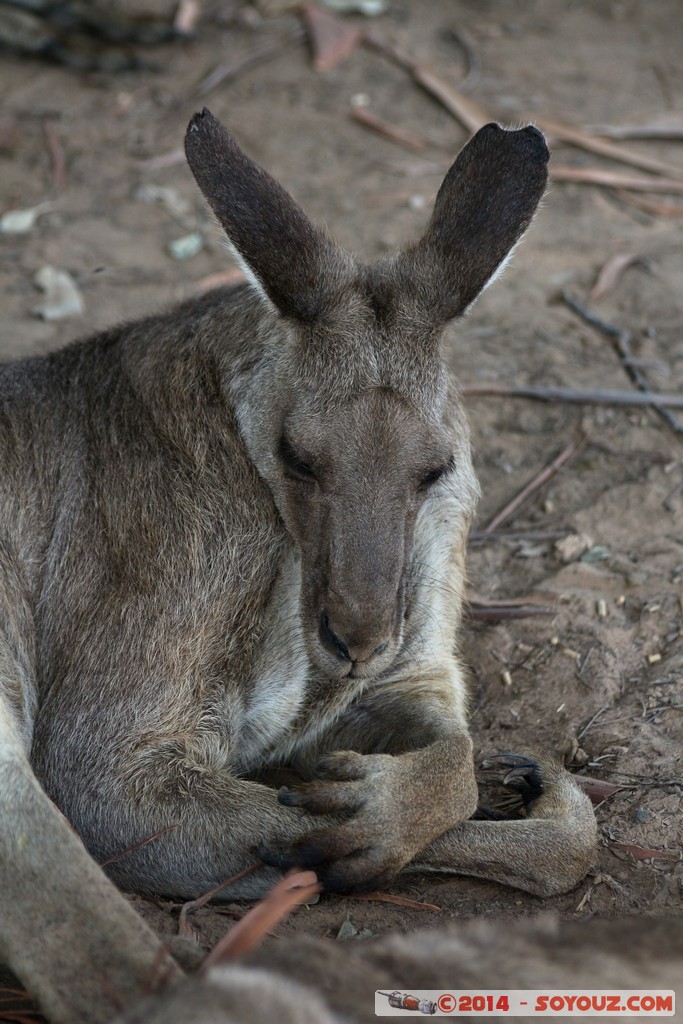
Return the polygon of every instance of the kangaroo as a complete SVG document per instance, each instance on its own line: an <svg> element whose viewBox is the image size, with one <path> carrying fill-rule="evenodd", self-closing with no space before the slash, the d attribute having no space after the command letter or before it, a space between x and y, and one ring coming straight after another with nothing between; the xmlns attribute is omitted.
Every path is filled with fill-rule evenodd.
<svg viewBox="0 0 683 1024"><path fill-rule="evenodd" d="M590 802L561 768L512 755L501 758L507 781L525 792L527 815L511 821L470 821L477 799L464 677L455 646L462 602L466 538L477 496L463 407L444 365L440 340L445 324L464 313L501 268L527 228L545 189L548 152L540 131L486 125L462 150L442 183L426 233L397 255L368 267L335 245L272 178L245 155L224 127L206 109L191 120L185 141L189 166L247 273L248 284L186 302L169 313L118 327L46 357L7 365L0 372L0 877L5 914L0 924L0 954L57 1022L112 1019L111 992L127 1007L155 972L171 980L175 967L115 887L193 898L260 858L264 867L225 889L226 898L258 897L289 865L312 867L329 892L377 887L407 868L479 875L543 895L566 891L584 875L592 861L597 832ZM284 771L291 782L278 790L272 780Z"/></svg>

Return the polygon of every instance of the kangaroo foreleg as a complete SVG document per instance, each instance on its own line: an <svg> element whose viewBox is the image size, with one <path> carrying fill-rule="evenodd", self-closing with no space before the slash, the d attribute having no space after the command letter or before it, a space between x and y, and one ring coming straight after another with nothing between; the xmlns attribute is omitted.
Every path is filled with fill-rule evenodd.
<svg viewBox="0 0 683 1024"><path fill-rule="evenodd" d="M418 855L406 870L422 870L469 875L496 881L542 896L559 894L572 888L582 879L593 864L597 842L597 825L590 800L562 767L546 762L538 763L529 758L519 758L514 756L498 758L499 762L512 769L508 777L513 785L521 790L527 806L527 816L518 820L488 821L469 820L445 832Z"/></svg>

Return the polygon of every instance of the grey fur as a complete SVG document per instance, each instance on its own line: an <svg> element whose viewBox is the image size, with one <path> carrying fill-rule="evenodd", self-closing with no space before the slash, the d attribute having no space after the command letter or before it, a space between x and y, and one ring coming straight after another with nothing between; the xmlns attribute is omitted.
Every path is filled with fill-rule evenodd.
<svg viewBox="0 0 683 1024"><path fill-rule="evenodd" d="M97 869L50 801L68 818L94 860L102 862L172 824L157 840L111 863L106 872L120 887L184 897L200 894L261 856L268 865L224 894L258 896L289 863L314 866L328 890L374 886L411 864L490 877L542 894L571 888L589 866L596 837L591 806L563 771L546 765L543 790L526 820L508 823L468 822L476 803L465 685L456 650L467 534L477 494L464 413L439 351L442 324L468 307L527 228L545 187L547 149L535 128L510 133L488 125L466 147L447 176L424 238L396 257L366 268L315 229L289 196L242 152L207 110L190 123L186 143L190 164L210 204L259 285L215 292L156 317L122 326L42 359L9 365L0 371L0 886L14 895L0 929L0 953L39 995L52 1021L107 1020L112 1008L87 1017L93 987L79 981L89 959L127 1005L160 957L159 945ZM103 915L115 923L117 957L98 953ZM262 777L283 770L296 772L300 784L277 793ZM36 965L24 925L43 935L41 963ZM77 933L78 956L63 958L65 933Z"/></svg>

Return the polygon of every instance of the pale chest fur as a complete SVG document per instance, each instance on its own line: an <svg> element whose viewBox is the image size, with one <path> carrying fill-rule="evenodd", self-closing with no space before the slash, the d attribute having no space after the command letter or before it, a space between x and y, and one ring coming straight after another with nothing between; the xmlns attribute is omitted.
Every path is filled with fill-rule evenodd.
<svg viewBox="0 0 683 1024"><path fill-rule="evenodd" d="M300 562L296 549L290 548L284 556L263 622L262 639L255 656L249 688L240 700L240 710L230 757L232 768L245 773L267 764L286 763L297 750L311 743L350 708L364 691L440 671L460 680L454 668L454 640L460 612L463 583L463 558L465 523L459 502L446 490L426 504L418 520L408 582L408 614L398 658L392 668L376 680L326 680L312 669L306 652L299 610L301 584ZM459 705L463 696L454 690L453 699Z"/></svg>

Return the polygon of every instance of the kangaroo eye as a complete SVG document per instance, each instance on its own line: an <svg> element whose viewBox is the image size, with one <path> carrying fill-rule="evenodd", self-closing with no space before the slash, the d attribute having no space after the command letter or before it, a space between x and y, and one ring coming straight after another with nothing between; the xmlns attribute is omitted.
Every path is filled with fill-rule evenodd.
<svg viewBox="0 0 683 1024"><path fill-rule="evenodd" d="M440 479L454 468L454 460L452 457L447 463L435 468L425 475L421 480L418 489L421 491L426 491Z"/></svg>
<svg viewBox="0 0 683 1024"><path fill-rule="evenodd" d="M315 480L315 474L310 466L299 454L286 436L282 435L279 443L278 452L280 458L287 472L299 479Z"/></svg>

